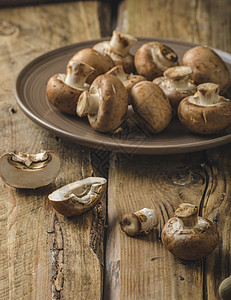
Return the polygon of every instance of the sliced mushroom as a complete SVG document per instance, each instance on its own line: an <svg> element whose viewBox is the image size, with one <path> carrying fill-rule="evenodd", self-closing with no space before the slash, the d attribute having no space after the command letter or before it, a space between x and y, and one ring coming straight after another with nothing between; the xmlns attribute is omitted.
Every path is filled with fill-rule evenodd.
<svg viewBox="0 0 231 300"><path fill-rule="evenodd" d="M231 298L231 276L230 276L226 278L221 282L221 283L219 287L219 294L222 299L223 300L230 300Z"/></svg>
<svg viewBox="0 0 231 300"><path fill-rule="evenodd" d="M172 116L172 109L169 101L167 97L159 86L152 82L148 81L141 81L132 88L131 93L132 106L137 116L139 122L141 126L147 130L152 133L158 133L162 131L167 127L171 120Z"/></svg>
<svg viewBox="0 0 231 300"><path fill-rule="evenodd" d="M128 106L128 97L127 92L123 84L119 79L112 75L103 74L97 77L92 84L90 90L82 93L79 99L77 107L77 113L79 117L87 116L91 127L98 131L103 132L110 132L116 129L122 124L126 117Z"/></svg>
<svg viewBox="0 0 231 300"><path fill-rule="evenodd" d="M191 67L193 71L192 79L198 84L209 82L214 83L219 85L220 87L221 94L224 94L227 90L230 84L230 74L229 70L227 66L220 56L213 50L206 46L197 46L186 51L182 59L182 63L183 65Z"/></svg>
<svg viewBox="0 0 231 300"><path fill-rule="evenodd" d="M179 119L183 125L191 131L196 133L203 134L214 134L219 132L227 128L231 125L231 100L225 98L219 95L219 85L212 83L205 83L197 86L197 92L192 96L187 97L180 102L178 109L178 113Z"/></svg>
<svg viewBox="0 0 231 300"><path fill-rule="evenodd" d="M215 225L209 220L205 218L198 216L198 206L187 203L184 203L179 205L178 209L174 212L174 217L170 218L164 226L162 232L162 241L165 246L172 254L181 259L188 260L197 260L202 258L210 254L214 250L218 243L219 238L217 230Z"/></svg>
<svg viewBox="0 0 231 300"><path fill-rule="evenodd" d="M76 115L76 108L79 97L83 90L87 90L90 86L86 83L86 79L90 74L94 72L94 69L90 66L84 63L72 60L68 65L66 74L56 74L50 78L47 84L46 90L47 98L52 105L53 105L60 111L69 114Z"/></svg>
<svg viewBox="0 0 231 300"><path fill-rule="evenodd" d="M20 152L17 154L11 153L7 153L1 156L0 161L0 175L3 181L7 184L13 187L18 188L34 189L40 187L47 185L54 181L57 176L59 172L61 163L58 155L53 151L43 151L39 153L35 154L29 154Z"/></svg>
<svg viewBox="0 0 231 300"><path fill-rule="evenodd" d="M129 74L125 73L123 68L122 65L117 65L106 73L107 74L115 76L120 79L123 83L128 93L128 103L130 106L131 102L131 90L133 86L137 83L141 81L145 81L147 79L143 76L139 75L135 75L132 73Z"/></svg>
<svg viewBox="0 0 231 300"><path fill-rule="evenodd" d="M116 65L122 65L126 73L130 73L135 71L134 64L134 57L129 51L131 47L137 40L136 38L130 35L126 34L124 34L115 30L114 30L110 41L104 41L96 44L93 48L99 52L103 54L107 54L111 57L115 64Z"/></svg>
<svg viewBox="0 0 231 300"><path fill-rule="evenodd" d="M188 96L193 95L196 91L196 84L190 79L191 73L192 75L192 70L190 67L184 66L178 66L167 69L164 73L164 77L159 77L153 80L154 83L160 86L168 98L172 107L174 111L176 111L180 101L184 98Z"/></svg>
<svg viewBox="0 0 231 300"><path fill-rule="evenodd" d="M86 82L90 84L91 84L96 77L100 75L105 73L114 67L114 63L112 59L111 59L109 55L104 55L100 53L94 49L90 48L85 48L78 51L78 52L74 54L67 65L67 69L72 60L77 60L89 65L94 68L94 72L88 76Z"/></svg>
<svg viewBox="0 0 231 300"><path fill-rule="evenodd" d="M152 209L145 208L133 213L127 213L122 216L120 220L120 224L121 228L127 235L131 236L135 236L141 234L148 234L150 230L151 230L158 225L158 219L156 214L154 210Z"/></svg>
<svg viewBox="0 0 231 300"><path fill-rule="evenodd" d="M176 53L172 49L165 45L156 41L152 41L154 42L149 42L144 44L137 50L134 61L136 70L139 74L144 76L148 80L152 80L163 75L163 72L167 70L168 68L173 67L178 65L178 57Z"/></svg>
<svg viewBox="0 0 231 300"><path fill-rule="evenodd" d="M70 183L56 190L52 193L48 195L48 198L54 208L61 214L65 216L70 216L79 215L91 209L98 204L103 197L106 191L106 187L107 181L105 178L99 177L89 177L84 179Z"/></svg>

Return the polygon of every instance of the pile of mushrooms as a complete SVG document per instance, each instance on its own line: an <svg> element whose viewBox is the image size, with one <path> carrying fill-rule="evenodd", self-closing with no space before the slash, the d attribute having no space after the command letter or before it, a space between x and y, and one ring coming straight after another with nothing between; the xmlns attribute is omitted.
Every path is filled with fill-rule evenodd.
<svg viewBox="0 0 231 300"><path fill-rule="evenodd" d="M230 73L226 64L216 52L207 46L198 46L187 50L184 54L180 65L177 53L168 46L158 41L152 41L145 43L138 48L135 54L130 50L137 41L136 37L113 30L111 39L100 42L90 48L81 49L71 57L67 64L66 73L53 75L47 83L47 98L57 109L63 113L71 114L88 119L90 125L94 130L104 133L118 132L118 128L123 128L122 124L128 119L127 125L129 128L129 112L135 121L131 126L140 126L151 133L156 134L168 127L174 114L178 116L179 120L189 131L199 134L212 134L221 132L231 125L231 101L225 97L219 95L219 90L223 96L230 86Z"/></svg>

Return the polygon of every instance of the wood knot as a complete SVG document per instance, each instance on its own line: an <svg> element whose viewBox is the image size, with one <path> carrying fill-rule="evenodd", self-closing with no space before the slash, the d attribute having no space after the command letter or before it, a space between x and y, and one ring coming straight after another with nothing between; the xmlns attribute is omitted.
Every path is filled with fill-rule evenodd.
<svg viewBox="0 0 231 300"><path fill-rule="evenodd" d="M19 32L19 30L18 26L17 26L6 21L2 21L1 23L0 21L0 37L12 37L16 36Z"/></svg>

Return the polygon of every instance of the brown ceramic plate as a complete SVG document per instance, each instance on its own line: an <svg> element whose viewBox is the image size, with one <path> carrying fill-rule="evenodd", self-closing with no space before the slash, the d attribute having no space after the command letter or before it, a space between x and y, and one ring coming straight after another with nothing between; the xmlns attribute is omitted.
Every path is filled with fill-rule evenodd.
<svg viewBox="0 0 231 300"><path fill-rule="evenodd" d="M174 118L166 130L159 134L155 135L149 134L140 128L125 130L116 134L102 134L95 131L90 127L86 119L82 118L68 116L57 111L47 100L45 90L48 79L55 73L65 73L66 64L73 54L82 48L91 47L100 40L94 40L63 47L47 53L30 62L20 73L17 78L15 88L15 94L19 105L25 114L36 123L62 137L82 145L106 150L126 153L147 154L167 154L191 152L210 148L231 142L231 127L220 135L205 136L193 134L189 132L180 124L177 118ZM131 52L135 53L138 47L149 41L158 40L174 49L180 59L185 51L194 46L196 44L166 39L144 38L139 38L137 43L132 47ZM231 71L231 55L225 52L214 49L223 58Z"/></svg>

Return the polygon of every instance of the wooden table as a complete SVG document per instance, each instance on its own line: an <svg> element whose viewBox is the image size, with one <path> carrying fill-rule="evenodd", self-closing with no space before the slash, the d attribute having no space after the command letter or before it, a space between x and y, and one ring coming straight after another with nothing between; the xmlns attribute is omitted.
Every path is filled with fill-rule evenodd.
<svg viewBox="0 0 231 300"><path fill-rule="evenodd" d="M231 245L230 241L231 217L230 207L231 193L230 189L231 177L231 144L208 150L191 153L162 156L126 155L93 150L64 140L40 127L27 118L19 108L14 97L13 87L17 74L29 61L50 50L77 42L109 36L116 25L118 30L137 36L161 37L205 44L231 53L231 2L227 0L216 1L211 0L171 1L125 0L118 3L107 1L83 1L3 8L0 9L0 120L1 154L10 151L36 153L41 149L51 149L57 152L62 159L62 169L55 182L46 187L33 190L20 190L7 186L1 179L0 210L0 299L101 299L148 300L195 299L211 300L219 299L218 288L221 281L231 273ZM189 202L199 205L201 214L216 223L220 236L219 245L212 254L202 260L191 262L181 261L169 253L162 244L160 237L161 229L178 205L183 202ZM48 202L47 196L51 191L68 183L94 174L108 178L108 195L94 210L75 218L67 218L55 212ZM145 207L154 207L160 217L160 225L146 237L138 238L129 238L119 228L118 219L123 213L137 210Z"/></svg>

